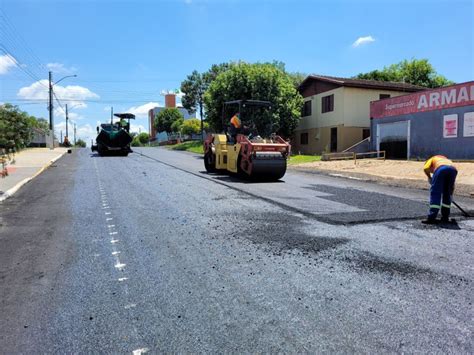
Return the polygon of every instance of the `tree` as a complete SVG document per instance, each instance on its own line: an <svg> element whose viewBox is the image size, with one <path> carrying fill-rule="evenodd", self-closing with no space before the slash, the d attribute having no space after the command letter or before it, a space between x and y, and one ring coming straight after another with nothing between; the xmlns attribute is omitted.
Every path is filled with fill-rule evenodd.
<svg viewBox="0 0 474 355"><path fill-rule="evenodd" d="M218 75L208 88L204 98L207 118L212 128L219 130L224 129L221 119L221 115L224 102L239 99L253 99L270 101L273 105L271 111L261 112L251 118L260 134L266 134L276 132L288 138L297 126L301 111L303 99L294 86L292 81L287 74L273 64L250 64L241 62L233 65L226 71Z"/></svg>
<svg viewBox="0 0 474 355"><path fill-rule="evenodd" d="M396 64L393 64L380 70L376 70L366 73L361 73L356 76L356 78L370 80L387 81L404 82L429 88L434 88L452 84L454 83L438 73L429 62L428 59L413 59L409 61L404 60Z"/></svg>
<svg viewBox="0 0 474 355"><path fill-rule="evenodd" d="M203 103L204 94L207 89L208 84L204 79L203 74L199 73L198 71L194 70L181 84L181 91L185 94L182 98L182 104L190 113L195 113L198 107L201 119L203 118L203 109L204 101Z"/></svg>
<svg viewBox="0 0 474 355"><path fill-rule="evenodd" d="M149 134L145 132L144 132L134 135L131 145L136 147L137 146L142 146L147 144L149 140Z"/></svg>
<svg viewBox="0 0 474 355"><path fill-rule="evenodd" d="M191 119L186 120L182 123L181 128L181 133L187 135L199 134L201 130L201 122L199 119L195 118L191 118ZM204 122L203 125L204 130L207 130L209 126L207 122Z"/></svg>
<svg viewBox="0 0 474 355"><path fill-rule="evenodd" d="M298 89L299 86L308 75L304 73L300 72L288 72L287 74L291 80L295 88Z"/></svg>
<svg viewBox="0 0 474 355"><path fill-rule="evenodd" d="M181 131L181 127L184 122L184 118L181 118L173 122L173 124L171 126L171 131L174 132L179 132Z"/></svg>
<svg viewBox="0 0 474 355"><path fill-rule="evenodd" d="M201 132L204 128L204 118L203 114L204 106L204 95L212 81L221 73L227 70L231 67L232 63L213 64L208 71L204 73L200 73L195 70L181 83L181 90L184 94L182 100L182 104L189 112L194 113L199 110L201 121Z"/></svg>
<svg viewBox="0 0 474 355"><path fill-rule="evenodd" d="M33 127L35 127L47 132L49 131L49 123L46 119L42 118L37 118L33 116L31 116L31 117L33 121L32 123Z"/></svg>
<svg viewBox="0 0 474 355"><path fill-rule="evenodd" d="M160 132L173 132L171 127L174 122L178 120L184 120L182 113L176 108L165 108L156 115L154 123L156 129Z"/></svg>
<svg viewBox="0 0 474 355"><path fill-rule="evenodd" d="M79 138L76 142L75 147L85 148L86 146L86 142L84 140L80 139Z"/></svg>
<svg viewBox="0 0 474 355"><path fill-rule="evenodd" d="M9 149L20 149L26 147L30 142L32 135L31 128L33 127L32 122L35 119L28 115L26 112L20 111L18 107L7 103L0 106L0 148Z"/></svg>

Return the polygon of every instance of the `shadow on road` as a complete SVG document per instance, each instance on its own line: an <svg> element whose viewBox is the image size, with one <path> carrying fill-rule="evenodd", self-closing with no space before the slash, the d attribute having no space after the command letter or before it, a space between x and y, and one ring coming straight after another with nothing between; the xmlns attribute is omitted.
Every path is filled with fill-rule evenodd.
<svg viewBox="0 0 474 355"><path fill-rule="evenodd" d="M253 179L244 177L240 177L236 175L230 175L226 173L210 173L206 171L199 171L200 174L206 175L213 178L213 179L225 182L241 183L246 184L272 183L284 183L286 182L282 180L272 181L274 180L257 179Z"/></svg>

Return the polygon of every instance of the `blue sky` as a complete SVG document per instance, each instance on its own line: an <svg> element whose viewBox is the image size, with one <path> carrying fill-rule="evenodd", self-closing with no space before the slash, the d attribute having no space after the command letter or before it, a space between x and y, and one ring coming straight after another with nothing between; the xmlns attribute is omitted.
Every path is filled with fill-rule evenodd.
<svg viewBox="0 0 474 355"><path fill-rule="evenodd" d="M149 130L144 114L151 105L164 103L160 91L179 88L181 82L192 70L205 71L214 63L241 60L250 62L279 60L286 63L287 70L338 76L350 76L412 58L428 58L439 73L456 82L474 80L474 1L294 1L287 0L259 1L176 0L172 1L76 1L45 1L1 0L0 11L0 102L13 102L29 113L47 118L46 103L41 100L47 97L45 88L37 80L45 80L51 68L56 80L66 75L77 74L77 78L68 78L56 86L56 93L62 104L69 103L72 118L77 124L80 137L89 141L94 135L96 122L108 120L110 105L116 112L132 110L138 114L135 129ZM58 130L64 129L64 115L59 107L54 118Z"/></svg>

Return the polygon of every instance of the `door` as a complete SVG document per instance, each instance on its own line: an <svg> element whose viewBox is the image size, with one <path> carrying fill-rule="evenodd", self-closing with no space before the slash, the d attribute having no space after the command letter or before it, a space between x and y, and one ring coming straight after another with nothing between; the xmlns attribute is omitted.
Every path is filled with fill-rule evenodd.
<svg viewBox="0 0 474 355"><path fill-rule="evenodd" d="M410 121L399 121L394 123L378 124L377 127L377 150L385 151L386 157L390 159L409 159L410 155Z"/></svg>
<svg viewBox="0 0 474 355"><path fill-rule="evenodd" d="M331 153L332 152L337 152L337 127L333 127L335 128L331 128L330 146Z"/></svg>

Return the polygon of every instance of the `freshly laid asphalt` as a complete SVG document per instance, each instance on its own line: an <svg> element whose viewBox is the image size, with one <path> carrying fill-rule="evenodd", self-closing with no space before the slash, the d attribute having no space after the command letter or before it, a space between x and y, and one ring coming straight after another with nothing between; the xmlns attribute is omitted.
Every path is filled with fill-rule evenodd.
<svg viewBox="0 0 474 355"><path fill-rule="evenodd" d="M0 353L34 352L93 352L130 353L134 351L167 352L384 352L473 352L473 253L474 220L456 216L458 224L426 227L418 222L427 212L427 191L394 188L316 174L305 174L289 171L279 183L251 183L226 175L204 173L202 160L191 154L152 148L138 148L127 157L98 157L86 149L64 157L0 206L0 335ZM457 199L467 210L474 210L474 200Z"/></svg>

